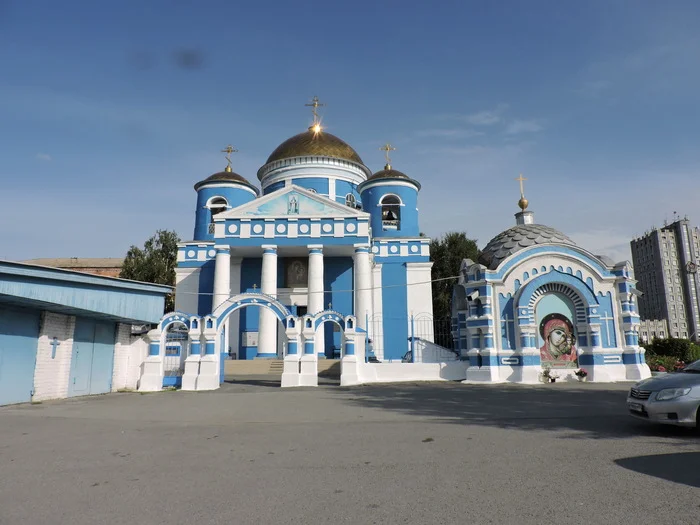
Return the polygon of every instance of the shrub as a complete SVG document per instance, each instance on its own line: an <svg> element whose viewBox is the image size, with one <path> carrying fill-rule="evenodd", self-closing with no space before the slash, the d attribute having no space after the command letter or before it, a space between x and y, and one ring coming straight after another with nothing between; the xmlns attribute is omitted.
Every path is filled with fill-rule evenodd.
<svg viewBox="0 0 700 525"><path fill-rule="evenodd" d="M691 344L687 354L685 357L685 361L688 363L698 360L700 360L700 345L696 344Z"/></svg>
<svg viewBox="0 0 700 525"><path fill-rule="evenodd" d="M646 362L652 371L669 372L680 370L685 367L685 361L679 360L672 356L660 356L649 353L646 357Z"/></svg>
<svg viewBox="0 0 700 525"><path fill-rule="evenodd" d="M671 338L665 339L655 339L649 344L645 346L648 353L658 356L668 357L672 357L679 361L688 363L700 359L700 345L694 344L689 339Z"/></svg>

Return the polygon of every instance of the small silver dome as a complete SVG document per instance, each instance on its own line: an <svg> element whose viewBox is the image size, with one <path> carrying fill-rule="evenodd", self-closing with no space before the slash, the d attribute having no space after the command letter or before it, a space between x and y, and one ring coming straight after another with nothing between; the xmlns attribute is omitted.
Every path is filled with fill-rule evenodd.
<svg viewBox="0 0 700 525"><path fill-rule="evenodd" d="M478 262L491 270L495 270L507 258L523 249L534 245L552 243L576 246L574 242L564 234L553 228L544 225L532 224L524 224L515 226L499 234L491 240L480 254Z"/></svg>

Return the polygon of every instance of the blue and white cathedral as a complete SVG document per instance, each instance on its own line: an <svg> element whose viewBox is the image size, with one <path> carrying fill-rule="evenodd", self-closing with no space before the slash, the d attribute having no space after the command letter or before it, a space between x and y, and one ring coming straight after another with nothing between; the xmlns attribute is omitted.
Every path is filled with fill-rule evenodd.
<svg viewBox="0 0 700 525"><path fill-rule="evenodd" d="M229 164L225 169L195 184L197 195L193 239L179 245L176 274L176 311L194 316L205 317L230 298L250 291L274 298L295 318L327 311L343 318L353 316L380 361L400 361L409 349L410 315L432 315L431 264L429 256L429 239L420 235L418 216L419 182L390 166L388 143L384 148L387 159L385 167L373 174L351 146L323 129L315 109L320 105L315 97L313 126L281 143L257 172L260 188L231 169L229 146ZM270 308L242 308L229 315L221 347L237 359L276 358L285 356L287 339L282 320ZM317 330L314 353L319 357L331 358L340 356L343 335L337 323L323 322Z"/></svg>

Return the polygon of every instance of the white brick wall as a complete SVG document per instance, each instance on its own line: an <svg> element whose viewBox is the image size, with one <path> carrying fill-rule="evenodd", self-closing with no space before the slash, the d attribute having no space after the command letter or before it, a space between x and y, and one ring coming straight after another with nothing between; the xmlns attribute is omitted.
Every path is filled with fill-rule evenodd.
<svg viewBox="0 0 700 525"><path fill-rule="evenodd" d="M73 346L73 340L76 317L43 311L40 330L34 379L34 394L32 399L36 401L63 398L67 397ZM56 348L56 353L53 359L51 342L55 336L60 344Z"/></svg>
<svg viewBox="0 0 700 525"><path fill-rule="evenodd" d="M131 326L127 324L118 324L116 333L113 374L112 387L112 391L116 391L128 389L134 391L137 387L137 383L141 373L141 365L146 357L148 350L148 343L144 337L132 337L131 332Z"/></svg>

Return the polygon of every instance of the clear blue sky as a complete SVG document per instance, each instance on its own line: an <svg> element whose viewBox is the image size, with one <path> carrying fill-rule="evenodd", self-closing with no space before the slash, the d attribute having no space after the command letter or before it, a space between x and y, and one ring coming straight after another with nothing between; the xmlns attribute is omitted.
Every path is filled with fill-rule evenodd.
<svg viewBox="0 0 700 525"><path fill-rule="evenodd" d="M256 170L279 143L307 127L311 116L304 104L315 94L327 103L323 117L328 130L352 144L373 171L382 167L381 143L395 144L394 166L421 181L421 228L432 237L451 230L465 230L483 246L493 235L514 224L520 171L527 177L526 194L539 222L561 229L591 251L627 258L629 239L678 212L700 224L700 2L590 1L285 2L175 1L124 2L0 0L0 257L18 260L37 257L121 257L132 243L139 245L157 229L175 229L184 240L192 236L195 202L194 183L226 166L219 150L229 142L239 149L233 168L254 182Z"/></svg>

